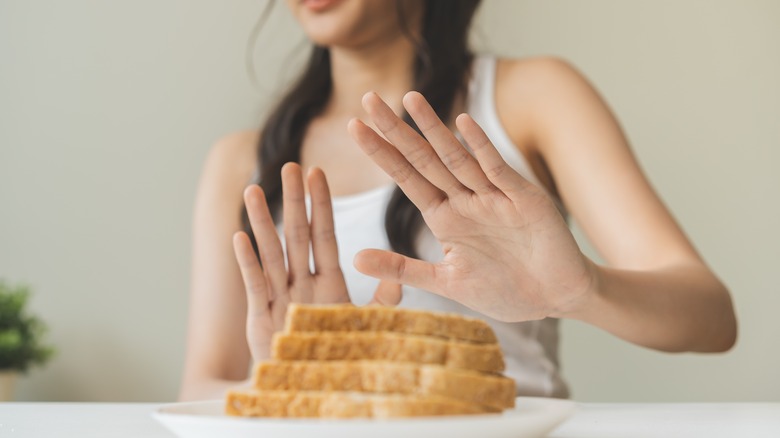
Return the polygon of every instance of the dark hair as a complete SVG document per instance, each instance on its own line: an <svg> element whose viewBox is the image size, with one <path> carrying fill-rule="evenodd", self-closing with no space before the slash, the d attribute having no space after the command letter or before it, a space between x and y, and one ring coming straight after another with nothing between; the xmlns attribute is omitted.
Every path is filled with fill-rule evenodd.
<svg viewBox="0 0 780 438"><path fill-rule="evenodd" d="M405 19L402 0L397 0L398 19L403 32L415 44L414 86L429 102L439 117L446 121L451 118L456 97L465 95L469 70L473 56L468 47L468 30L475 11L481 0L425 0L419 40L415 38ZM286 162L299 162L303 136L310 121L322 112L331 95L332 85L329 50L325 47L314 46L302 75L277 105L265 122L258 145L260 183L272 212L278 212L282 201L281 168ZM422 220L420 212L400 189L396 188L388 204L385 216L385 227L392 250L416 258L414 240ZM243 212L243 224L257 252L257 245L249 226L245 206ZM420 132L407 113L402 118Z"/></svg>

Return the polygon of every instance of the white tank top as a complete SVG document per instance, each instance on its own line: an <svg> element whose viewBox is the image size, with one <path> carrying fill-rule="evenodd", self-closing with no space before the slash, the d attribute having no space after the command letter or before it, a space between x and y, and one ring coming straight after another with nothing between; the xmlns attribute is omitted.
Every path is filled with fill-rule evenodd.
<svg viewBox="0 0 780 438"><path fill-rule="evenodd" d="M458 313L486 320L494 329L504 352L507 365L506 374L516 380L518 395L529 396L568 397L568 388L559 373L557 348L558 344L558 323L555 319L518 323L504 323L486 317L453 301L425 291L404 286L401 307ZM354 195L333 198L335 229L339 252L339 259L353 303L363 305L370 301L379 281L360 273L353 267L353 260L357 252L367 248L390 249L384 225L386 206L396 185L388 185ZM475 57L467 102L467 111L481 126L508 164L528 180L542 187L527 161L512 142L498 118L494 99L496 63L495 57ZM437 261L442 258L442 248L427 227L423 226L416 243L419 256L425 260Z"/></svg>

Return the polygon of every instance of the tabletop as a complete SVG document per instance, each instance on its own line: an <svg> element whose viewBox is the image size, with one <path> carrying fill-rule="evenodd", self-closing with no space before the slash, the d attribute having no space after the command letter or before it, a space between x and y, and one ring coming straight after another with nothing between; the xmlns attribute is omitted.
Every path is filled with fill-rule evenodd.
<svg viewBox="0 0 780 438"><path fill-rule="evenodd" d="M636 403L582 403L573 417L552 432L550 438L668 437L780 437L780 403L658 403L654 404ZM152 418L151 413L161 404L147 403L0 403L0 438L32 437L127 438L133 437L170 438L174 436Z"/></svg>

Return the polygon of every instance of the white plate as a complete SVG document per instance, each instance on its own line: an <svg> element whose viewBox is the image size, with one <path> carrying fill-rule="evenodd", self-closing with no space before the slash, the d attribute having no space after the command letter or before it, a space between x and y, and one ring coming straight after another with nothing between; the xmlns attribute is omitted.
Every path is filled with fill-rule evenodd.
<svg viewBox="0 0 780 438"><path fill-rule="evenodd" d="M577 406L572 401L556 399L518 397L515 408L498 415L459 416L380 420L357 419L353 420L287 419L248 418L232 417L224 414L224 401L214 401L170 404L162 406L151 415L181 438L259 438L296 438L311 437L324 438L328 437L339 438L412 438L419 437L498 438L543 437L572 414Z"/></svg>

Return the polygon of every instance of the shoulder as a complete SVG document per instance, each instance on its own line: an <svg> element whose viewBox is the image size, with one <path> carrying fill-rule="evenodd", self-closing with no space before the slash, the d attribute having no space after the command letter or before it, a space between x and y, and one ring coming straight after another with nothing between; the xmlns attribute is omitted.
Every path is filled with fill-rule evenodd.
<svg viewBox="0 0 780 438"><path fill-rule="evenodd" d="M210 150L203 165L198 192L200 197L233 199L234 195L240 199L242 191L248 184L257 166L257 144L260 134L256 131L242 131L227 135L216 141Z"/></svg>
<svg viewBox="0 0 780 438"><path fill-rule="evenodd" d="M563 58L555 56L539 56L535 57L513 58L497 57L496 61L498 65L510 70L527 74L542 73L571 73L577 70L569 61Z"/></svg>
<svg viewBox="0 0 780 438"><path fill-rule="evenodd" d="M525 130L524 135L537 140L541 137L546 137L550 130L568 129L572 124L576 125L597 120L612 120L612 115L606 104L596 89L582 73L568 61L555 57L538 57L519 59L497 59L496 100L500 116L504 120L523 120L523 125L517 129Z"/></svg>
<svg viewBox="0 0 780 438"><path fill-rule="evenodd" d="M545 89L556 86L581 86L587 84L587 80L581 72L571 63L563 58L548 56L542 57L520 58L496 58L498 84L512 88L525 89L540 88Z"/></svg>
<svg viewBox="0 0 780 438"><path fill-rule="evenodd" d="M245 185L249 180L257 167L257 144L260 134L256 131L241 131L224 136L216 141L209 151L204 164L203 173L204 178L209 177L215 177L232 181L240 181Z"/></svg>
<svg viewBox="0 0 780 438"><path fill-rule="evenodd" d="M225 170L234 173L251 174L256 166L257 152L257 143L259 140L259 132L255 131L240 131L225 136L216 141L209 151L206 160L205 167L215 170Z"/></svg>
<svg viewBox="0 0 780 438"><path fill-rule="evenodd" d="M595 90L586 77L572 64L564 59L556 57L535 57L517 59L501 58L497 59L496 79L497 95L511 95L518 104L534 106L546 103L551 104L558 104L570 102L578 99L585 99L597 97Z"/></svg>

